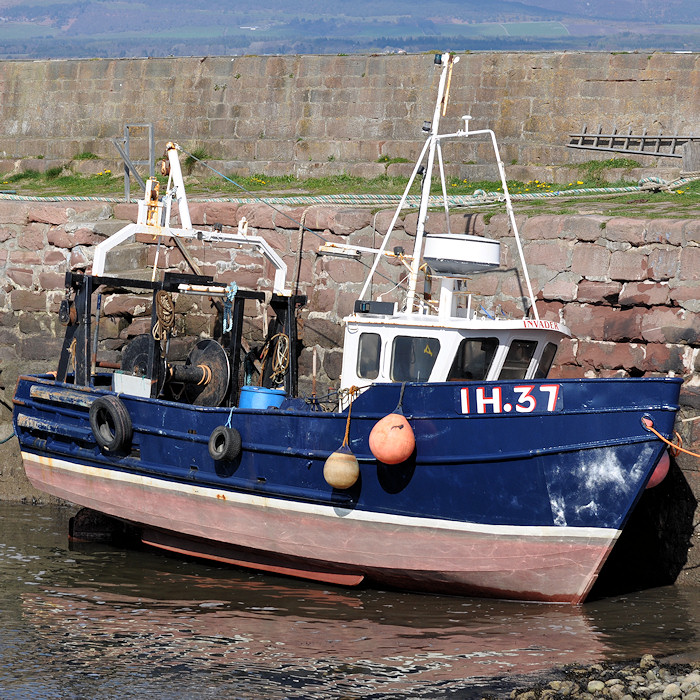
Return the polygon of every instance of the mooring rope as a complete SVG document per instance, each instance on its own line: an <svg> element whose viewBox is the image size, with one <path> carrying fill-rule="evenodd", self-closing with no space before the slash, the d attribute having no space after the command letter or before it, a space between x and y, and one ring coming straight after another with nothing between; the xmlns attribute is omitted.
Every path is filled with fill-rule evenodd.
<svg viewBox="0 0 700 700"><path fill-rule="evenodd" d="M674 431L679 444L674 443L666 438L654 428L652 420L648 418L642 418L642 426L656 436L669 447L674 457L680 452L682 452L700 459L700 454L686 449L682 447L682 439L680 435L677 431Z"/></svg>

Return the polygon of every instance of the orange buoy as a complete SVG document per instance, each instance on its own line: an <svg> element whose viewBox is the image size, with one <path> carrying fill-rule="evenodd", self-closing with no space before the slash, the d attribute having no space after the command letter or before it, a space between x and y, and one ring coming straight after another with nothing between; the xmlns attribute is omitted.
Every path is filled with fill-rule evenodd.
<svg viewBox="0 0 700 700"><path fill-rule="evenodd" d="M345 444L329 456L324 465L323 472L324 478L329 485L337 489L347 489L354 485L359 477L359 464L355 456Z"/></svg>
<svg viewBox="0 0 700 700"><path fill-rule="evenodd" d="M647 490L654 487L661 483L668 473L670 462L668 451L665 450L654 470L646 486Z"/></svg>
<svg viewBox="0 0 700 700"><path fill-rule="evenodd" d="M378 461L388 464L398 464L407 460L413 452L415 447L415 438L412 428L402 413L393 413L386 416L376 423L369 436L369 446L372 453Z"/></svg>

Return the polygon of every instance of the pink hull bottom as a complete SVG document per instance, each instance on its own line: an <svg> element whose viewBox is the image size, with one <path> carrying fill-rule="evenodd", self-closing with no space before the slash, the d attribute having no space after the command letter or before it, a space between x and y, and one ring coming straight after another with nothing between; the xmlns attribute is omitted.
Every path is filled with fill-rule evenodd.
<svg viewBox="0 0 700 700"><path fill-rule="evenodd" d="M35 487L58 497L144 527L144 541L163 548L255 568L352 586L364 578L403 589L539 601L582 603L619 534L617 530L597 528L494 526L359 511L237 493L82 465L23 453L25 472Z"/></svg>

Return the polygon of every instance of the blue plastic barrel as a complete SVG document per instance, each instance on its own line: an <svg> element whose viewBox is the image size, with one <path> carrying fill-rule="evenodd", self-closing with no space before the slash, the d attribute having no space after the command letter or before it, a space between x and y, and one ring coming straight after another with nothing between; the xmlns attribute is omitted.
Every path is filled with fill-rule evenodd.
<svg viewBox="0 0 700 700"><path fill-rule="evenodd" d="M239 408L246 408L263 409L280 406L286 397L285 391L281 389L273 389L257 386L243 386L240 393Z"/></svg>

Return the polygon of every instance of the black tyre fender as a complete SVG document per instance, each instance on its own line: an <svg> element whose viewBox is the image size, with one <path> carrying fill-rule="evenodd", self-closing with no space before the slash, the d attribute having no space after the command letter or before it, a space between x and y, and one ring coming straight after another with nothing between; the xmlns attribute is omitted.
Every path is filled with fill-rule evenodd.
<svg viewBox="0 0 700 700"><path fill-rule="evenodd" d="M221 461L225 460L230 461L235 459L240 455L242 443L240 432L236 429L223 426L215 428L210 437L208 445L208 450L211 457L216 461Z"/></svg>
<svg viewBox="0 0 700 700"><path fill-rule="evenodd" d="M133 430L130 416L122 401L115 396L107 395L98 398L91 404L89 412L90 425L97 444L104 452L115 453L123 451L130 445Z"/></svg>

